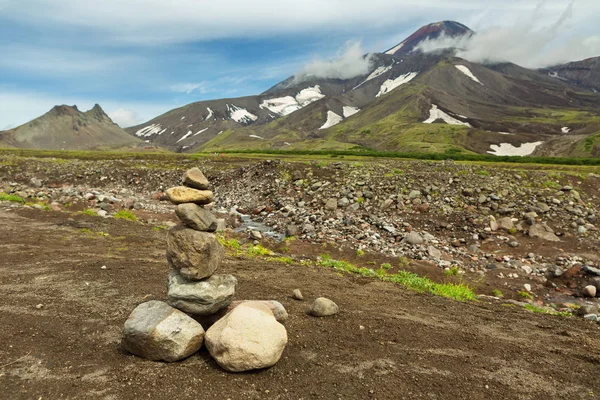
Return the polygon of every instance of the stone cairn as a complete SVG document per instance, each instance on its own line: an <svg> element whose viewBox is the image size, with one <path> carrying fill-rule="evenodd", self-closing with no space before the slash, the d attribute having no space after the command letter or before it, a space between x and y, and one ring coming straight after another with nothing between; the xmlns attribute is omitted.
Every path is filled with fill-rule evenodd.
<svg viewBox="0 0 600 400"><path fill-rule="evenodd" d="M151 301L138 305L124 325L122 345L128 351L143 358L171 362L183 359L197 352L205 342L209 352L221 367L228 371L237 372L269 367L278 362L287 343L287 333L285 327L279 322L288 317L281 303L273 301L244 301L232 303L238 279L231 275L215 275L225 253L223 247L214 233L217 229L217 219L205 206L214 201L214 194L209 189L209 181L198 168L192 168L184 174L181 186L168 189L166 193L170 201L176 205L176 214L183 224L174 227L168 232L166 257L171 269L167 282L168 294L167 302ZM212 317L219 318L206 332L198 320Z"/></svg>

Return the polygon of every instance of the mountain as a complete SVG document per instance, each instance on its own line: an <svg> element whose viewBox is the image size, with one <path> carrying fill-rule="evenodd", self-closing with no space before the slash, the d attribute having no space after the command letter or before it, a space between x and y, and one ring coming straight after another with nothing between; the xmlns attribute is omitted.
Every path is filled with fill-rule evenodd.
<svg viewBox="0 0 600 400"><path fill-rule="evenodd" d="M545 72L551 77L594 92L600 92L600 57L594 57L579 61L573 62L544 69L542 72Z"/></svg>
<svg viewBox="0 0 600 400"><path fill-rule="evenodd" d="M527 69L511 63L488 65L473 63L455 56L453 48L425 54L417 46L425 40L448 36L452 37L477 34L458 22L445 21L424 26L388 52L365 55L370 61L369 73L349 79L323 79L307 76L291 76L257 96L197 102L171 111L126 131L137 137L176 151L210 151L244 149L333 149L366 148L382 150L430 152L470 152L503 155L551 155L596 156L600 151L600 95L583 89L595 83L594 72L595 64L586 60L587 73L577 75L564 67L560 80L552 71Z"/></svg>
<svg viewBox="0 0 600 400"><path fill-rule="evenodd" d="M64 105L56 106L44 115L25 124L10 130L0 132L0 143L7 147L26 148L30 149L67 150L110 149L136 145L142 142L138 139L133 138L110 119L97 103L92 109L86 112L79 111L76 106L68 106Z"/></svg>
<svg viewBox="0 0 600 400"><path fill-rule="evenodd" d="M426 40L432 40L437 39L443 36L452 38L462 36L470 36L474 34L472 30L463 24L453 21L440 21L442 22L433 23L422 27L402 42L385 52L386 54L399 56L408 54L414 51L417 46Z"/></svg>

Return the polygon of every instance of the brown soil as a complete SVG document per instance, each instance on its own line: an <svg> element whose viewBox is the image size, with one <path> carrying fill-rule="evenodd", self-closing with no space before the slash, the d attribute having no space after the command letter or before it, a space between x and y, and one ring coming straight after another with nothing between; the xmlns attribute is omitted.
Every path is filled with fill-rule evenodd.
<svg viewBox="0 0 600 400"><path fill-rule="evenodd" d="M0 209L0 389L0 399L413 399L589 399L600 394L597 374L600 363L599 326L586 321L533 314L521 309L483 302L464 304L433 296L416 294L393 285L318 268L228 257L220 272L235 274L239 280L238 299L276 299L283 303L291 316L286 324L290 341L280 362L273 368L252 373L230 374L220 369L204 350L180 363L168 364L147 361L124 353L119 346L121 327L135 305L153 296L164 300L167 266L164 257L165 233L139 223L55 212L20 209ZM330 297L342 308L335 317L319 319L306 315L311 301L318 296ZM300 303L289 297L294 288L301 288L306 300Z"/></svg>

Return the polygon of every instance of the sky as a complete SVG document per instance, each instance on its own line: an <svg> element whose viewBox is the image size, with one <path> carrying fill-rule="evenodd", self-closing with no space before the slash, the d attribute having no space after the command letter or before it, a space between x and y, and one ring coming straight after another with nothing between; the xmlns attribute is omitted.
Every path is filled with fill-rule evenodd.
<svg viewBox="0 0 600 400"><path fill-rule="evenodd" d="M600 31L596 20L600 12L599 0L370 0L253 0L208 1L204 0L0 0L0 130L15 127L43 114L58 104L77 105L80 110L88 110L97 102L122 127L140 124L174 108L196 101L259 94L287 77L300 73L320 71L329 76L336 62L346 71L362 72L369 66L352 64L359 54L385 51L400 42L422 25L442 20L456 20L481 33L480 40L471 43L463 56L481 59L503 59L532 67L600 55ZM488 48L498 49L492 55ZM440 44L430 43L433 49Z"/></svg>

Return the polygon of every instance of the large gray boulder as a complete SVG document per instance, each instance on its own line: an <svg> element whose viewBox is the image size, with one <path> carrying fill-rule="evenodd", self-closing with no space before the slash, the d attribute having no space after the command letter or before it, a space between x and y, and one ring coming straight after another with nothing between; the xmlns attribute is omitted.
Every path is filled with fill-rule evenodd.
<svg viewBox="0 0 600 400"><path fill-rule="evenodd" d="M193 188L201 190L205 190L209 188L209 181L204 175L199 168L195 167L185 172L182 178L183 185Z"/></svg>
<svg viewBox="0 0 600 400"><path fill-rule="evenodd" d="M182 225L178 225L170 230L167 236L167 249L166 253L167 259L170 265L186 278L192 280L200 280L211 276L217 269L224 256L224 249L214 234L193 230Z"/></svg>
<svg viewBox="0 0 600 400"><path fill-rule="evenodd" d="M193 319L184 313L160 301L150 301L139 305L135 308L125 323L123 331L122 345L126 350L135 355L151 360L173 362L186 358L199 350L203 343L205 333L203 327Z"/></svg>
<svg viewBox="0 0 600 400"><path fill-rule="evenodd" d="M287 332L284 326L277 321L268 307L262 304L241 304L211 327L206 334L206 346L212 356L223 369L233 372L239 372L270 367L276 364L279 360L287 343Z"/></svg>
<svg viewBox="0 0 600 400"><path fill-rule="evenodd" d="M218 222L215 216L208 210L204 209L204 208L193 203L184 203L177 206L175 212L179 219L188 227L198 231L209 232L215 232L218 226Z"/></svg>
<svg viewBox="0 0 600 400"><path fill-rule="evenodd" d="M168 293L168 303L175 308L194 315L205 316L214 314L220 310L229 306L235 293L235 289L237 284L237 279L231 275L213 275L207 279L199 281L195 281L189 280L180 275L177 271L172 271L167 281Z"/></svg>

